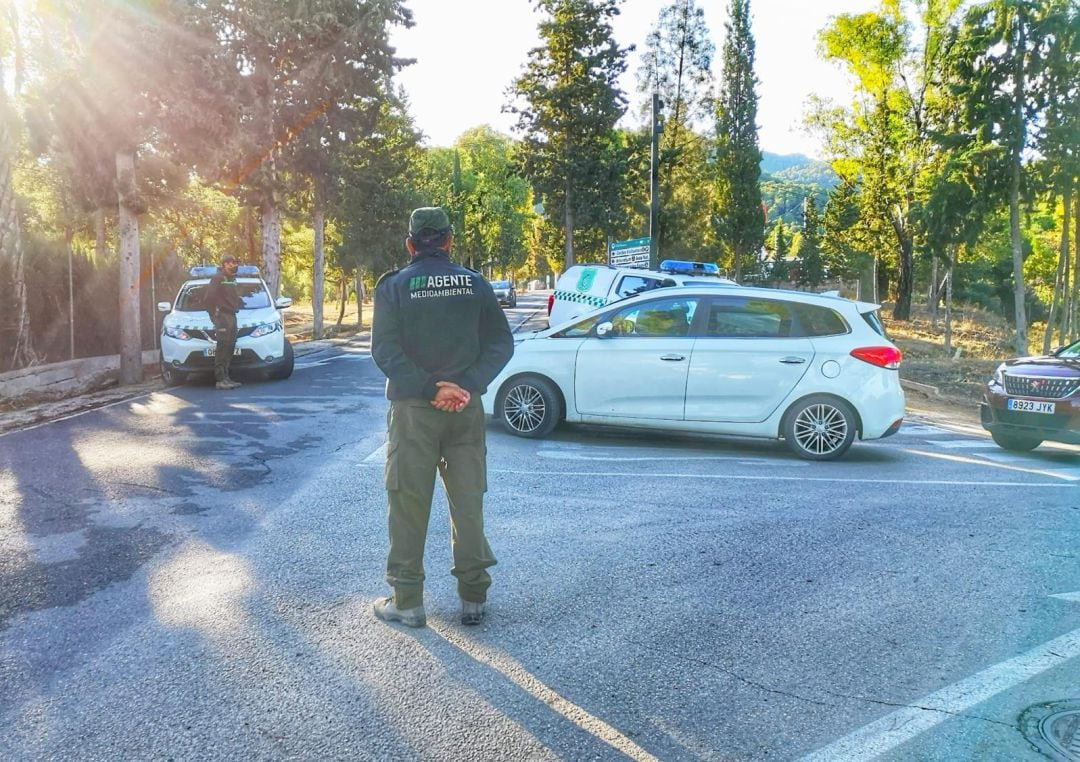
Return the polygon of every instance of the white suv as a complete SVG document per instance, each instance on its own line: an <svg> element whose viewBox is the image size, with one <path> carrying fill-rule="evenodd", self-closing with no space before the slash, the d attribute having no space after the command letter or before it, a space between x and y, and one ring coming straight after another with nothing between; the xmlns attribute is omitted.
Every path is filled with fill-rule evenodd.
<svg viewBox="0 0 1080 762"><path fill-rule="evenodd" d="M797 456L812 460L829 460L844 455L856 437L869 441L897 433L902 423L905 401L898 374L902 354L886 337L875 306L830 295L737 286L715 288L689 285L648 291L539 332L516 337L515 353L483 397L484 410L501 421L512 435L540 438L562 421L661 430L782 439Z"/></svg>
<svg viewBox="0 0 1080 762"><path fill-rule="evenodd" d="M284 332L284 321L280 310L291 306L292 300L285 296L274 301L256 266L239 266L236 275L237 290L242 300L242 307L237 314L237 339L231 368L240 371L257 371L263 376L274 379L288 378L293 371L294 361L293 349ZM181 286L174 303L160 302L156 308L166 314L163 320L161 338L161 370L163 378L168 385L183 383L191 374L213 372L216 341L214 326L202 302L204 290L218 270L215 266L191 267L190 278Z"/></svg>
<svg viewBox="0 0 1080 762"><path fill-rule="evenodd" d="M687 285L728 286L737 285L734 281L721 277L716 264L676 260L663 260L658 270L618 267L607 265L576 265L567 269L558 279L548 301L549 325L555 325L610 303L658 288Z"/></svg>

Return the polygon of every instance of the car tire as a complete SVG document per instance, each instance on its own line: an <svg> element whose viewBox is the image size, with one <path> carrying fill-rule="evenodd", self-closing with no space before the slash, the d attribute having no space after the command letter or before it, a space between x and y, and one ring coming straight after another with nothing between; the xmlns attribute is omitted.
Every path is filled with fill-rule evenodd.
<svg viewBox="0 0 1080 762"><path fill-rule="evenodd" d="M788 447L798 456L808 460L823 461L836 459L845 454L854 440L857 424L855 413L849 404L837 398L823 395L815 395L800 400L787 411L782 424L782 432Z"/></svg>
<svg viewBox="0 0 1080 762"><path fill-rule="evenodd" d="M517 436L528 438L540 438L550 433L562 418L562 403L561 398L551 382L537 376L523 376L511 380L502 386L496 400L496 412L508 432Z"/></svg>
<svg viewBox="0 0 1080 762"><path fill-rule="evenodd" d="M271 380L284 380L290 377L294 369L294 351L290 342L286 339L284 343L284 352L283 357L279 364L267 373L267 378Z"/></svg>
<svg viewBox="0 0 1080 762"><path fill-rule="evenodd" d="M162 380L167 387L171 387L184 384L187 380L188 375L186 372L178 370L167 364L161 362L160 367L160 372Z"/></svg>
<svg viewBox="0 0 1080 762"><path fill-rule="evenodd" d="M1022 452L1027 452L1032 450L1039 446L1043 440L1035 435L1028 435L995 431L991 435L995 443L1001 448L1009 451Z"/></svg>

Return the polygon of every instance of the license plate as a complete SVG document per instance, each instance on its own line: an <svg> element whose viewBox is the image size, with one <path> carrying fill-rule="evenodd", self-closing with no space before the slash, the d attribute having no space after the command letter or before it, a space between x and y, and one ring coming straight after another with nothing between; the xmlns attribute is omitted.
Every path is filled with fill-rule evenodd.
<svg viewBox="0 0 1080 762"><path fill-rule="evenodd" d="M208 357L213 357L216 353L216 347L209 347L204 350L204 355ZM241 356L241 349L238 347L234 347L233 356Z"/></svg>
<svg viewBox="0 0 1080 762"><path fill-rule="evenodd" d="M1021 399L1010 399L1007 400L1007 409L1016 411L1049 414L1053 415L1055 412L1055 403L1051 402L1025 400Z"/></svg>

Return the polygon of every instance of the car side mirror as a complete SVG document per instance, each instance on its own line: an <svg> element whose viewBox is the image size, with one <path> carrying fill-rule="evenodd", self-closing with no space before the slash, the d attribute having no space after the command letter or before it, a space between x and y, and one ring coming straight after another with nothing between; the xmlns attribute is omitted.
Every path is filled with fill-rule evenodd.
<svg viewBox="0 0 1080 762"><path fill-rule="evenodd" d="M610 321L606 321L597 325L596 330L596 334L598 338L606 338L612 335L613 325Z"/></svg>
<svg viewBox="0 0 1080 762"><path fill-rule="evenodd" d="M275 300L275 308L282 309L291 307L292 303L292 299L288 297L280 297Z"/></svg>
<svg viewBox="0 0 1080 762"><path fill-rule="evenodd" d="M158 302L156 306L158 311L163 313L167 313L171 311L171 302Z"/></svg>

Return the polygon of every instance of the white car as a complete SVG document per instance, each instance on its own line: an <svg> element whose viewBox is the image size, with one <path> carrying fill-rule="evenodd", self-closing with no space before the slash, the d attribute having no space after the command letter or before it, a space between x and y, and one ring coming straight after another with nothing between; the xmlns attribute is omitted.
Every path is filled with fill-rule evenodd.
<svg viewBox="0 0 1080 762"><path fill-rule="evenodd" d="M237 315L237 338L231 369L239 371L256 371L268 378L283 379L291 375L294 363L293 348L285 336L283 316L280 310L291 306L292 300L286 296L274 300L255 266L239 266L236 275L237 288L243 304ZM157 304L158 311L165 313L161 335L161 370L163 378L168 385L183 383L191 374L213 372L216 344L214 326L202 303L203 292L218 269L213 266L199 266L190 269L191 279L184 282L178 292L175 303L161 302Z"/></svg>
<svg viewBox="0 0 1080 762"><path fill-rule="evenodd" d="M650 291L542 331L516 338L514 355L483 397L484 409L516 436L539 437L547 434L561 421L781 439L800 457L827 461L844 455L857 435L866 441L896 434L902 423L905 401L898 374L902 354L886 337L875 305L829 295L736 286L720 289L688 285Z"/></svg>
<svg viewBox="0 0 1080 762"><path fill-rule="evenodd" d="M600 264L574 265L560 275L548 300L549 325L553 326L614 302L655 289L673 286L735 286L735 282L721 276L716 264L681 260L663 260L657 270L613 266Z"/></svg>

